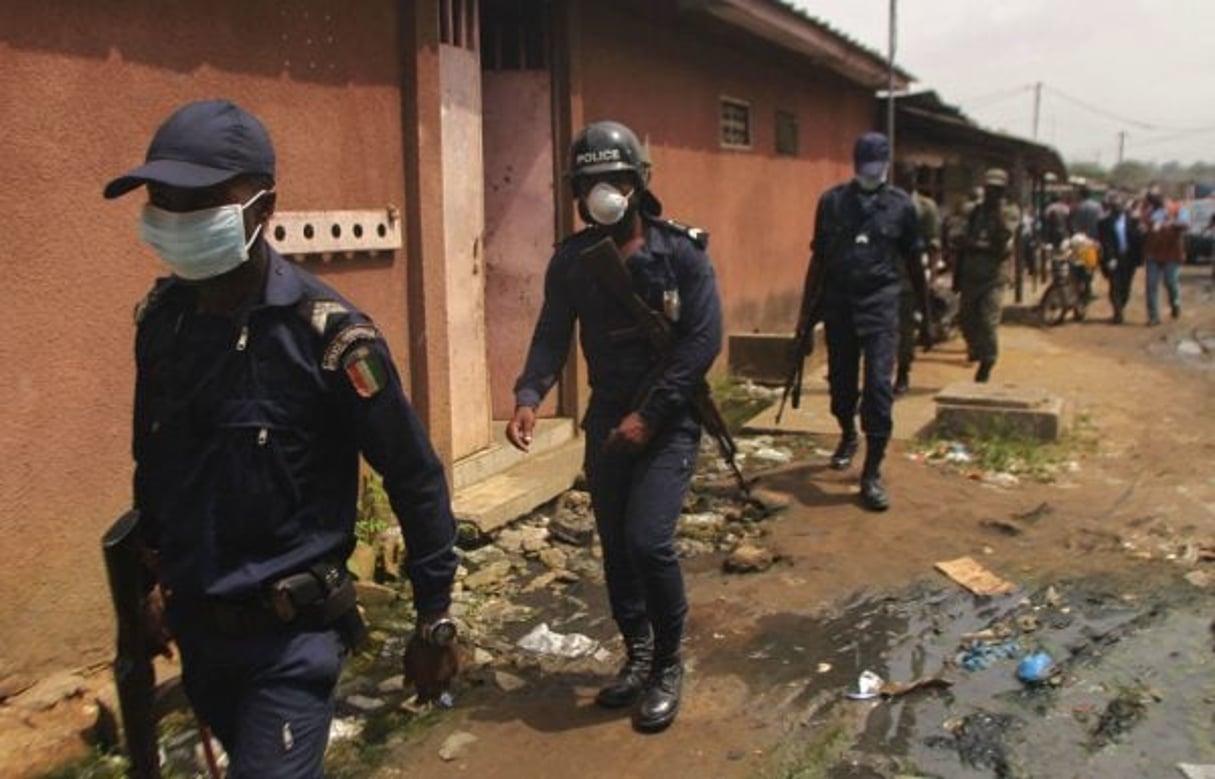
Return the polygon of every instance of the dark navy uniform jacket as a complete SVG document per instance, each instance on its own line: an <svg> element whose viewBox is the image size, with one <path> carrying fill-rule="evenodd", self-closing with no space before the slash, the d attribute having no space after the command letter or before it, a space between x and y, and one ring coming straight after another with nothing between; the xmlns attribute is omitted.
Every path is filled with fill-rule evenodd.
<svg viewBox="0 0 1215 779"><path fill-rule="evenodd" d="M873 193L865 193L854 181L836 186L822 195L818 203L812 247L813 263L820 264L811 272L824 274L820 311L824 320L838 324L851 324L860 335L897 327L900 279L909 267L918 269L923 248L918 229L918 221L913 201L904 191L885 184Z"/></svg>
<svg viewBox="0 0 1215 779"><path fill-rule="evenodd" d="M342 568L353 548L360 452L379 473L404 533L416 608L425 612L446 609L457 560L452 547L456 531L442 466L404 394L387 345L370 320L329 287L267 247L270 261L262 300L234 318L196 313L194 289L171 278L160 280L137 314L136 358L137 374L134 416L135 504L142 514L146 541L159 552L161 581L181 608L207 597L244 600L275 580L326 560Z"/></svg>
<svg viewBox="0 0 1215 779"><path fill-rule="evenodd" d="M636 321L608 290L601 289L593 274L579 262L579 253L604 237L600 229L588 229L572 235L560 244L546 271L544 299L523 372L515 385L516 403L522 406L536 406L555 383L568 355L575 321L579 322L579 339L587 361L591 396L587 416L622 416L637 409L650 425L661 425L690 410L685 396L701 382L721 348L722 328L721 308L711 261L696 239L704 233L671 222L645 217L645 243L626 263L636 293L655 310L664 311L664 294L677 293L679 314L671 324L675 350L669 366L644 399L637 401L639 385L658 357L645 336L635 330Z"/></svg>

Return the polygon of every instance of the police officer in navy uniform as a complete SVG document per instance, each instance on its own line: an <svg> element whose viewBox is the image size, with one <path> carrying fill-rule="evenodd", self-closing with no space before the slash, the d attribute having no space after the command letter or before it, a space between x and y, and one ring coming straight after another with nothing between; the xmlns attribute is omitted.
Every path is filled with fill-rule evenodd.
<svg viewBox="0 0 1215 779"><path fill-rule="evenodd" d="M163 615L151 607L153 622L162 617L180 650L185 690L196 711L229 753L229 779L321 777L339 669L363 630L345 563L353 548L360 453L380 474L404 534L419 628L408 644L404 665L422 700L441 695L455 671L455 626L447 614L456 564L455 529L443 468L405 396L387 344L373 323L335 291L278 254L265 242L264 231L275 205L275 156L268 134L257 118L227 100L188 103L169 116L152 139L144 164L107 184L104 195L113 199L146 184L148 200L140 215L139 233L167 264L172 275L158 281L137 312L134 430L134 500L165 603Z"/></svg>
<svg viewBox="0 0 1215 779"><path fill-rule="evenodd" d="M891 503L879 470L892 432L893 374L899 335L900 277L911 280L917 300L925 300L918 221L915 207L908 194L886 183L890 144L882 133L865 132L854 146L854 178L825 192L818 202L810 261L797 331L799 335L819 319L825 324L831 409L841 429L841 438L831 458L832 469L847 470L860 447L855 419L859 403L862 428L866 435L865 459L861 477L861 502L868 510L885 511ZM926 341L929 317L921 316L921 342ZM864 367L863 391L859 385L862 356Z"/></svg>
<svg viewBox="0 0 1215 779"><path fill-rule="evenodd" d="M627 658L616 679L598 693L597 703L610 709L634 706L633 725L642 732L660 730L670 725L679 710L683 669L680 653L687 603L674 540L675 527L697 458L702 427L687 400L720 352L722 323L718 291L703 232L660 218L661 204L649 189L650 163L634 132L620 123L605 121L589 124L572 142L571 184L585 229L560 242L546 270L544 299L523 372L515 386L517 406L506 432L511 443L527 452L539 403L556 382L568 355L576 320L592 391L585 417L585 468L603 552L604 569L612 615L623 637ZM609 294L578 254L609 235L625 262L635 295L668 319L674 338L674 351L654 383L642 386L659 356L620 300Z"/></svg>

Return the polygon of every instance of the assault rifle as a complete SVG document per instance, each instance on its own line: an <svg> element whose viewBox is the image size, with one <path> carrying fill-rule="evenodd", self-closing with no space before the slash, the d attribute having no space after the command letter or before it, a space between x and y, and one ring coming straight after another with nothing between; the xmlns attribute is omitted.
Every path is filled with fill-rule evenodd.
<svg viewBox="0 0 1215 779"><path fill-rule="evenodd" d="M595 278L632 317L641 333L650 343L659 356L654 366L643 379L634 405L638 407L653 385L667 369L673 356L674 343L670 324L663 314L653 309L634 292L631 276L613 240L609 237L605 237L581 252L580 261L588 267ZM731 470L743 496L749 495L749 487L736 461L737 448L728 428L713 400L708 384L702 380L698 385L685 395L705 429L714 439L723 458Z"/></svg>
<svg viewBox="0 0 1215 779"><path fill-rule="evenodd" d="M822 271L812 260L804 287L802 304L799 313L799 321L798 328L788 354L788 371L775 419L776 424L780 423L787 401L792 400L793 409L799 408L800 403L805 361L812 353L814 348L814 329L821 317L820 305L824 278Z"/></svg>
<svg viewBox="0 0 1215 779"><path fill-rule="evenodd" d="M144 620L144 598L149 589L147 579L148 574L141 552L138 530L140 513L133 509L120 517L103 536L102 543L111 595L117 618L117 653L113 665L128 756L130 761L130 775L135 779L161 779L154 704L155 676Z"/></svg>

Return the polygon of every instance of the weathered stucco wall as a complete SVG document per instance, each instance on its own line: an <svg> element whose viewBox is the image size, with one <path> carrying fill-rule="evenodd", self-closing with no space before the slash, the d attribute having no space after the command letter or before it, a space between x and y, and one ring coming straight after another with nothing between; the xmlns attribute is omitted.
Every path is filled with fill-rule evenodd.
<svg viewBox="0 0 1215 779"><path fill-rule="evenodd" d="M711 251L725 305L727 331L792 330L808 258L816 200L823 190L852 176L851 149L857 136L872 126L873 92L796 58L783 56L775 46L753 43L687 14L678 16L666 3L633 3L629 14L602 3L582 2L580 46L575 53L580 70L585 121L612 118L625 122L649 141L654 167L653 188L664 202L666 215L709 230ZM749 102L755 131L750 150L724 149L719 142L719 99L723 96ZM775 111L795 113L798 123L798 152L795 157L776 154Z"/></svg>
<svg viewBox="0 0 1215 779"><path fill-rule="evenodd" d="M98 543L103 530L130 502L129 426L132 389L132 308L163 269L135 235L140 192L114 202L102 200L101 187L111 177L142 160L150 135L172 108L192 99L229 97L265 120L278 149L279 209L373 208L392 203L404 209L398 21L393 0L361 2L357 15L338 0L276 2L124 0L110 3L7 4L0 32L0 181L0 231L4 236L5 338L0 339L0 462L0 532L8 558L0 570L0 673L96 662L110 652L112 620ZM402 366L406 365L405 256L386 261L343 260L311 266L377 318Z"/></svg>

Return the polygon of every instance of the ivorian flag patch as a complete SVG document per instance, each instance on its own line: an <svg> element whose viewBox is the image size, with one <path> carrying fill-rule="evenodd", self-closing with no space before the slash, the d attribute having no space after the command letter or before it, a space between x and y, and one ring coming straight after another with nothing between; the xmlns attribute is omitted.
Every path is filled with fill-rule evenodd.
<svg viewBox="0 0 1215 779"><path fill-rule="evenodd" d="M344 370L352 385L358 395L365 398L370 398L376 395L387 383L386 372L379 356L369 346L360 346L352 349L343 362Z"/></svg>

